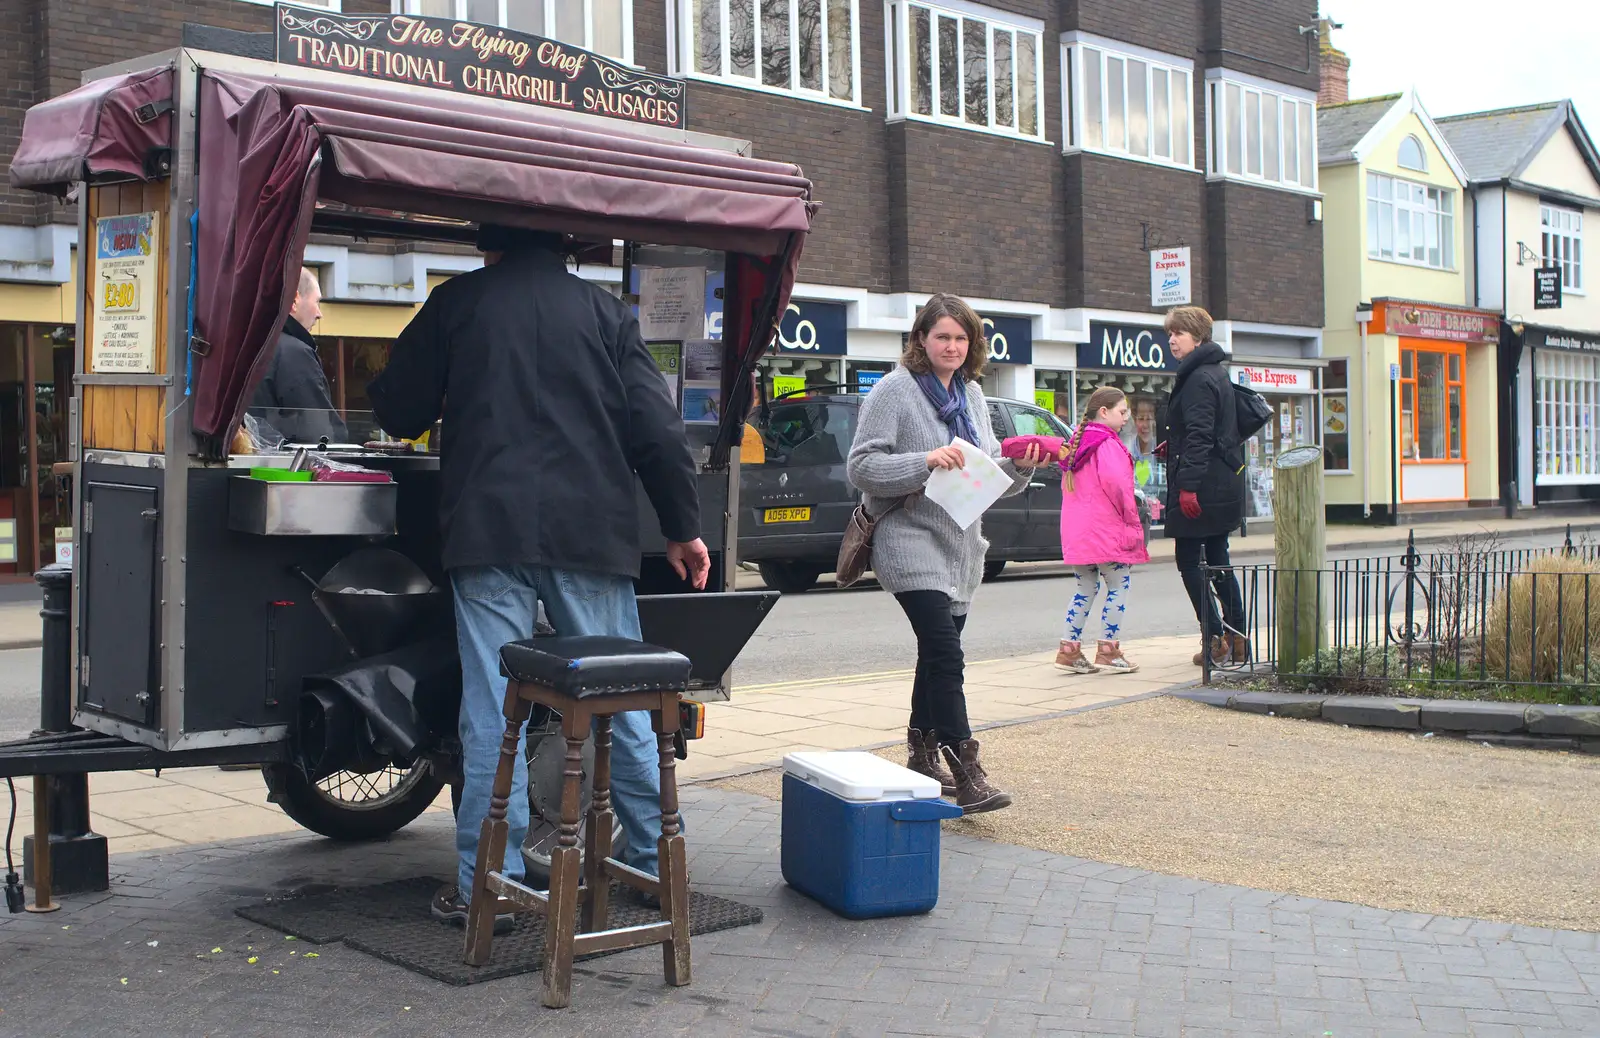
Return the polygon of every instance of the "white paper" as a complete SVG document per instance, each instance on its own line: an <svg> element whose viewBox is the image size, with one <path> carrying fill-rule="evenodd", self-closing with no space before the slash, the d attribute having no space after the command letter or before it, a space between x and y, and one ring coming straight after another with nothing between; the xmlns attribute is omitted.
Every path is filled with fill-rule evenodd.
<svg viewBox="0 0 1600 1038"><path fill-rule="evenodd" d="M720 382L722 373L722 361L723 353L722 342L715 340L690 340L684 344L684 374L686 379L694 381Z"/></svg>
<svg viewBox="0 0 1600 1038"><path fill-rule="evenodd" d="M988 454L976 446L958 437L951 444L961 450L965 458L965 467L960 469L935 469L924 486L927 499L945 509L958 526L964 530L971 527L989 507L999 500L1014 482Z"/></svg>
<svg viewBox="0 0 1600 1038"><path fill-rule="evenodd" d="M646 340L686 340L703 338L705 326L705 269L701 267L640 267L639 318L642 337Z"/></svg>

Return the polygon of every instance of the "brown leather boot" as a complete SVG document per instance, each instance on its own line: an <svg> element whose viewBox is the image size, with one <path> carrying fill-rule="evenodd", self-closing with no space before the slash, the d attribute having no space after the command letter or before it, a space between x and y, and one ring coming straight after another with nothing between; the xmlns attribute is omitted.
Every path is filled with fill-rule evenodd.
<svg viewBox="0 0 1600 1038"><path fill-rule="evenodd" d="M1011 796L990 784L979 758L979 744L975 739L961 741L956 747L942 746L941 750L955 778L957 788L956 801L966 815L997 810L1012 806Z"/></svg>
<svg viewBox="0 0 1600 1038"><path fill-rule="evenodd" d="M1075 642L1061 641L1054 664L1057 669L1076 674L1088 674L1095 673L1098 669L1095 665L1090 663L1083 653L1081 643Z"/></svg>
<svg viewBox="0 0 1600 1038"><path fill-rule="evenodd" d="M932 730L924 732L914 728L908 728L907 736L908 761L906 767L911 771L940 783L942 796L953 797L957 795L956 780L939 759L937 734Z"/></svg>
<svg viewBox="0 0 1600 1038"><path fill-rule="evenodd" d="M1202 638L1202 651L1194 654L1192 661L1195 666L1204 666L1203 656L1207 646L1210 646L1212 666L1222 666L1228 664L1230 657L1230 646L1226 638L1222 636L1217 636L1213 638Z"/></svg>
<svg viewBox="0 0 1600 1038"><path fill-rule="evenodd" d="M1251 648L1249 639L1242 635L1236 634L1226 635L1229 645L1231 662L1235 664L1247 664L1251 662Z"/></svg>

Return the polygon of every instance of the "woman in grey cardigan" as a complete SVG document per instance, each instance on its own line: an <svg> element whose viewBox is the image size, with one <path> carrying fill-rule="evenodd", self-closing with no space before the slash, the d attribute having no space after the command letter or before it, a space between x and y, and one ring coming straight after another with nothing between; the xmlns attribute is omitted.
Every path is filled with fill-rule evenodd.
<svg viewBox="0 0 1600 1038"><path fill-rule="evenodd" d="M988 353L979 317L962 299L938 293L919 312L898 367L875 386L863 402L847 467L849 481L862 492L867 513L880 518L874 533L871 566L880 584L896 597L916 633L918 650L908 734L909 769L937 780L968 814L1008 807L1012 798L988 782L968 720L964 695L961 635L973 596L981 581L987 545L976 522L963 531L942 508L919 495L933 469L964 468L964 456L951 442L958 436L991 454L1013 480L1006 496L1021 492L1041 458L1035 451L1017 461L1002 460L983 395L975 380ZM940 749L950 766L948 772L939 761Z"/></svg>

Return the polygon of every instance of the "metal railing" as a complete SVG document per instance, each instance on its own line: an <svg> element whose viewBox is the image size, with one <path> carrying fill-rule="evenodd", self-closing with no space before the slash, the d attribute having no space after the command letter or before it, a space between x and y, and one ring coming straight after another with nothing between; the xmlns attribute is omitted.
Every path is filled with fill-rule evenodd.
<svg viewBox="0 0 1600 1038"><path fill-rule="evenodd" d="M1250 650L1219 663L1206 651L1202 679L1209 684L1215 675L1268 673L1330 690L1399 689L1422 686L1535 687L1558 689L1575 701L1600 703L1600 544L1573 545L1569 529L1564 545L1552 548L1500 550L1491 541L1464 539L1451 550L1418 553L1413 532L1404 554L1336 561L1316 571L1281 571L1272 564L1206 568L1210 593L1202 604L1207 629L1220 616L1234 647L1242 637ZM1217 598L1217 583L1228 572L1240 583L1243 616L1227 618Z"/></svg>

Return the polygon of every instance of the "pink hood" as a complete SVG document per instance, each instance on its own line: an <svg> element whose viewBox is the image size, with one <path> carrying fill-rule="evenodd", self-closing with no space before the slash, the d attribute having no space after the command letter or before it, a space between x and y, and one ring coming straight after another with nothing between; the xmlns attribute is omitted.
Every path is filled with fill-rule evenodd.
<svg viewBox="0 0 1600 1038"><path fill-rule="evenodd" d="M1096 421L1085 425L1078 454L1071 467L1074 489L1067 490L1063 481L1061 528L1062 560L1068 565L1095 565L1114 562L1134 564L1149 562L1136 504L1133 464L1130 452L1110 428Z"/></svg>

